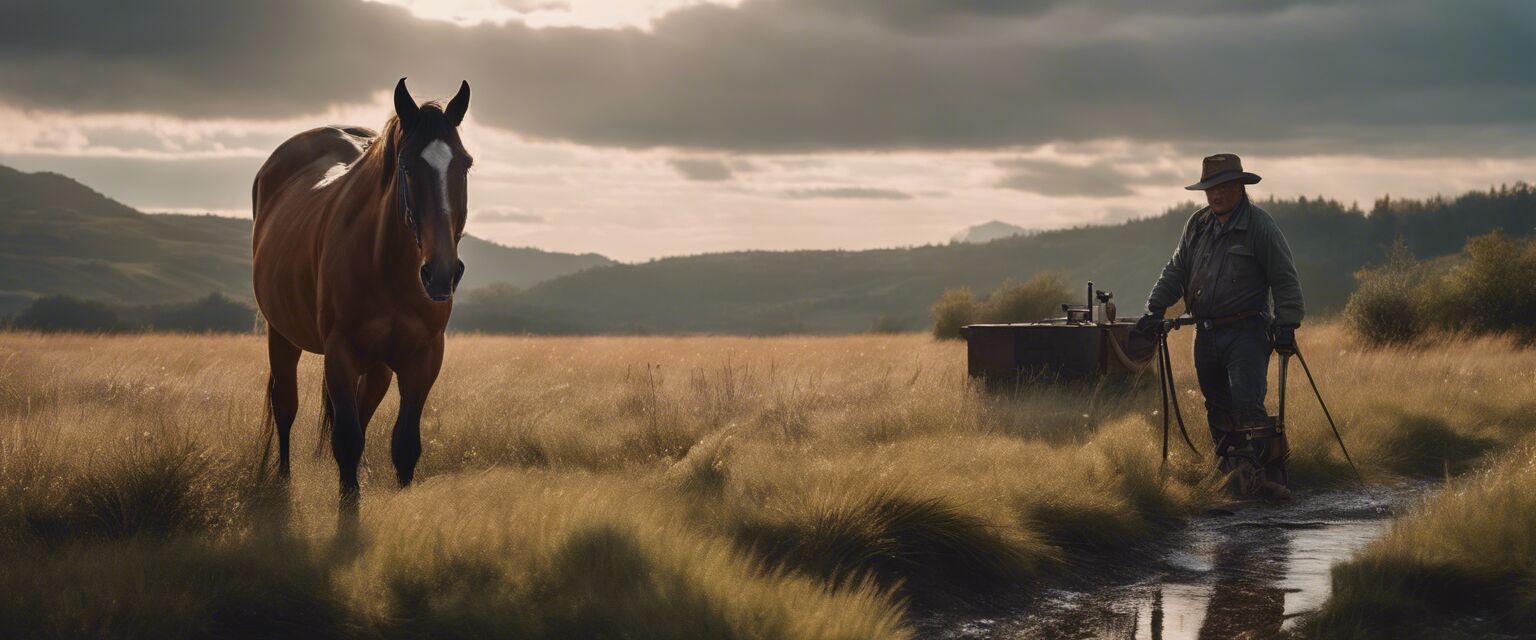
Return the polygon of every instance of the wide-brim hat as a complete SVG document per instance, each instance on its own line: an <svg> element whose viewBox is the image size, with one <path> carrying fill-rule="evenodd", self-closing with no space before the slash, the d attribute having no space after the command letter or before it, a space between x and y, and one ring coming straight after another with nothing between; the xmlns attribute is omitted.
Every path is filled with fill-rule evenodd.
<svg viewBox="0 0 1536 640"><path fill-rule="evenodd" d="M1246 184L1255 184L1261 181L1261 177L1243 170L1240 158L1234 154L1216 154L1204 158L1202 165L1202 174L1199 182L1186 187L1187 190L1206 190L1223 183L1238 180Z"/></svg>

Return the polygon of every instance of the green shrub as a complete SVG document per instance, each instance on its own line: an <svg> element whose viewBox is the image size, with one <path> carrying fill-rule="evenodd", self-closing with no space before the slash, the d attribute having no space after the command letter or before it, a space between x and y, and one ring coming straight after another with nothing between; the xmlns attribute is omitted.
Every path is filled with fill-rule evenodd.
<svg viewBox="0 0 1536 640"><path fill-rule="evenodd" d="M1464 261L1446 275L1435 289L1438 295L1431 305L1446 328L1482 333L1512 332L1526 340L1536 339L1536 243L1511 239L1500 230L1489 234L1469 239L1464 250Z"/></svg>
<svg viewBox="0 0 1536 640"><path fill-rule="evenodd" d="M49 295L35 299L30 306L18 315L13 323L16 328L48 332L58 331L71 332L107 332L120 329L118 314L104 303L61 295Z"/></svg>
<svg viewBox="0 0 1536 640"><path fill-rule="evenodd" d="M1062 302L1068 300L1071 294L1062 275L1055 272L1047 272L1035 276L1023 283L1010 279L1006 281L987 298L980 311L982 321L992 323L1034 322L1057 315Z"/></svg>
<svg viewBox="0 0 1536 640"><path fill-rule="evenodd" d="M936 339L959 339L961 327L978 322L999 323L1034 322L1057 315L1061 303L1071 296L1063 276L1055 271L1037 275L1022 283L1010 278L980 302L974 298L969 288L955 288L946 290L932 308L933 334Z"/></svg>
<svg viewBox="0 0 1536 640"><path fill-rule="evenodd" d="M1418 339L1428 329L1428 318L1420 300L1416 299L1415 290L1421 279L1420 274L1423 268L1418 264L1399 238L1389 255L1388 261L1380 267L1363 269L1355 274L1359 286L1346 305L1343 314L1346 324L1358 335L1372 345L1383 345L1408 343Z"/></svg>
<svg viewBox="0 0 1536 640"><path fill-rule="evenodd" d="M1536 284L1536 241L1512 239L1500 231L1468 239L1461 260L1449 269L1437 268L1434 263L1416 262L1399 241L1384 265L1358 272L1359 287L1343 311L1348 326L1368 343L1379 345L1413 342L1429 329L1475 333L1509 333L1526 342L1536 341Z"/></svg>
<svg viewBox="0 0 1536 640"><path fill-rule="evenodd" d="M152 330L167 331L233 333L252 332L257 312L252 306L232 299L217 292L213 292L195 301L157 305L142 310L143 320L140 324Z"/></svg>
<svg viewBox="0 0 1536 640"><path fill-rule="evenodd" d="M957 339L961 337L960 330L963 326L974 323L978 316L978 306L968 288L954 288L946 290L932 308L933 325L932 332L935 339Z"/></svg>

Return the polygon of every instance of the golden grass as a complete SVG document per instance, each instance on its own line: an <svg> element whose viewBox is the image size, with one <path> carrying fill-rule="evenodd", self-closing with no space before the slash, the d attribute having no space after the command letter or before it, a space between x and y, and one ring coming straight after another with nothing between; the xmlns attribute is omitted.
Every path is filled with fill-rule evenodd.
<svg viewBox="0 0 1536 640"><path fill-rule="evenodd" d="M1470 613L1490 617L1490 626L1513 632L1536 632L1536 445L1529 442L1500 456L1494 465L1468 477L1454 480L1446 490L1426 500L1407 516L1394 523L1388 534L1332 570L1334 592L1326 607L1310 623L1312 636L1334 638L1386 638L1412 636L1428 620L1444 619Z"/></svg>
<svg viewBox="0 0 1536 640"><path fill-rule="evenodd" d="M284 487L259 472L265 341L249 336L48 336L0 333L0 625L27 635L144 636L251 635L388 636L904 638L911 635L906 612L1093 571L1219 500L1208 466L1178 451L1168 477L1160 475L1156 388L1032 389L1012 397L988 397L966 379L963 346L917 336L544 338L451 336L444 370L426 408L417 486L396 489L387 446L396 400L388 396L369 432L360 523L338 532L335 469L328 456L314 459L320 358L304 357L292 484ZM1357 460L1372 480L1457 470L1528 429L1536 409L1536 352L1512 350L1506 340L1453 338L1433 349L1361 351L1334 325L1305 329L1301 342ZM1316 486L1350 478L1296 366L1290 407L1294 484ZM1181 396L1197 444L1210 451L1187 352L1191 331L1174 334Z"/></svg>

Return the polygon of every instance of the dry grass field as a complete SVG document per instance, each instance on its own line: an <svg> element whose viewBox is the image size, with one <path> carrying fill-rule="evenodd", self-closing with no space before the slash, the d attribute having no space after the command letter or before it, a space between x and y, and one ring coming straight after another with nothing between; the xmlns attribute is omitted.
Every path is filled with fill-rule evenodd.
<svg viewBox="0 0 1536 640"><path fill-rule="evenodd" d="M1528 436L1525 443L1501 455L1486 469L1452 481L1445 491L1432 496L1394 524L1388 534L1333 570L1334 592L1327 606L1311 622L1310 635L1329 638L1382 639L1420 636L1427 620L1439 623L1469 613L1485 619L1469 636L1483 631L1529 633L1536 630L1536 443Z"/></svg>
<svg viewBox="0 0 1536 640"><path fill-rule="evenodd" d="M262 400L266 375L265 340L251 336L83 336L0 333L0 628L12 637L313 637L902 638L912 636L911 613L1102 570L1221 498L1206 465L1177 450L1168 473L1160 473L1156 386L1029 389L1010 397L988 396L966 380L963 345L915 335L781 338L663 337L544 338L449 336L447 362L426 409L418 484L404 491L395 486L387 448L395 401L391 392L369 430L360 521L338 528L335 469L328 454L315 458L320 358L303 358L293 480L282 486L263 467ZM1357 461L1372 482L1462 472L1533 430L1536 419L1536 353L1495 338L1448 338L1431 348L1362 351L1335 325L1302 330L1300 341ZM1291 409L1294 485L1340 484L1351 478L1296 366ZM1175 366L1195 441L1209 452L1188 354L1188 330L1175 333Z"/></svg>

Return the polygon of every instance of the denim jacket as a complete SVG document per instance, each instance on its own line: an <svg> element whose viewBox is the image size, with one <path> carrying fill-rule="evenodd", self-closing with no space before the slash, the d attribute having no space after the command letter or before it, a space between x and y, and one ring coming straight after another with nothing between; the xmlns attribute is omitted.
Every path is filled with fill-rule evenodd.
<svg viewBox="0 0 1536 640"><path fill-rule="evenodd" d="M1158 315L1182 297L1188 310L1197 318L1222 318L1256 311L1270 316L1270 299L1272 294L1274 306L1272 313L1275 326L1298 327L1304 318L1303 297L1291 251L1284 236L1271 216L1245 197L1224 226L1206 206L1193 214L1186 224L1179 243L1152 290L1147 303L1148 311Z"/></svg>

